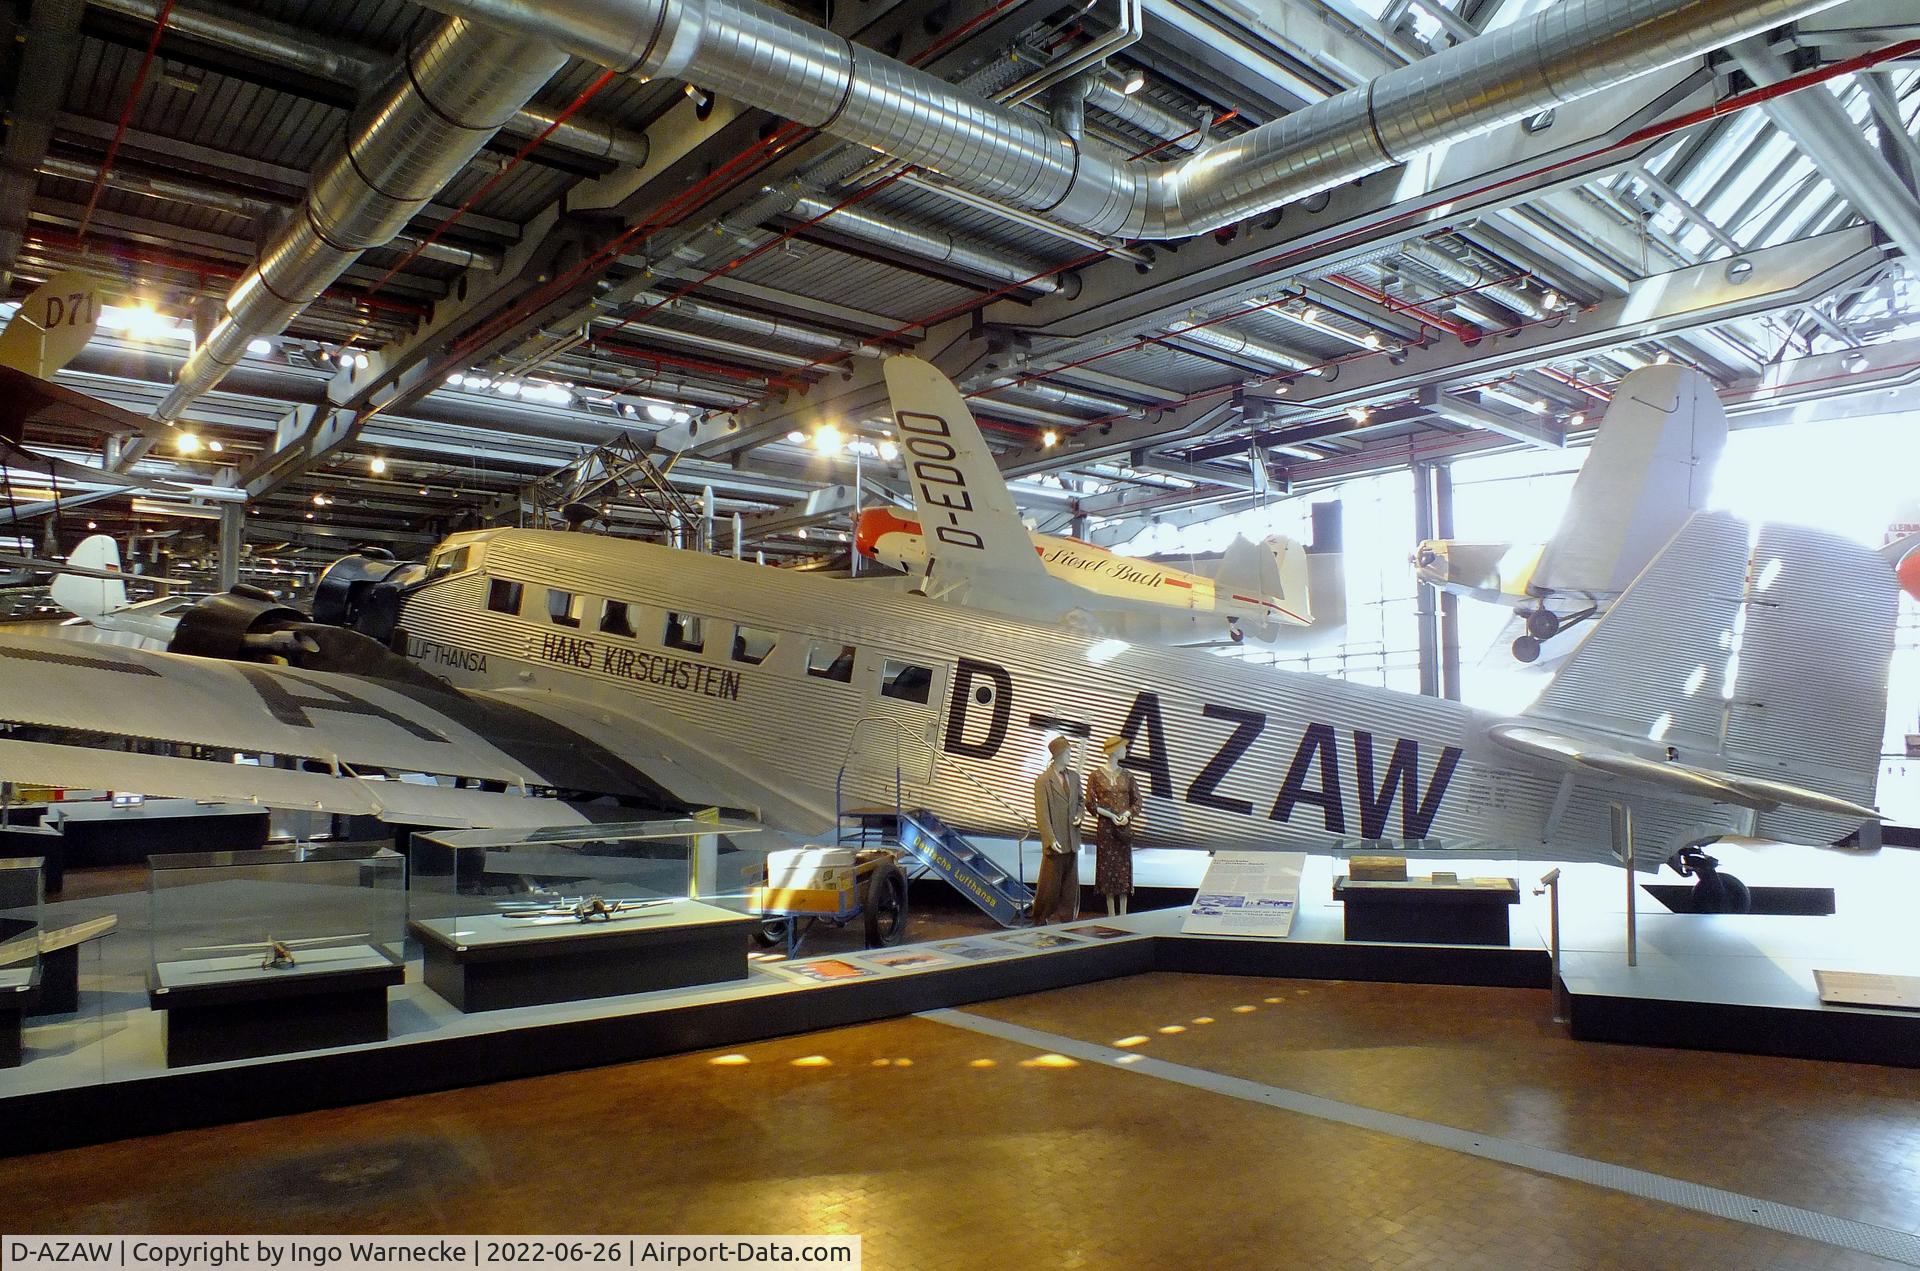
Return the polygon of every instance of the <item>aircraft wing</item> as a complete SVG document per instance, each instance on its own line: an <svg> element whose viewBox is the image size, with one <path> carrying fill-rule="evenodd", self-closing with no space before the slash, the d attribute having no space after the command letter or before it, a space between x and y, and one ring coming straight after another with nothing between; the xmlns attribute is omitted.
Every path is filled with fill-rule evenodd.
<svg viewBox="0 0 1920 1271"><path fill-rule="evenodd" d="M585 817L548 791L587 791L660 801L664 791L618 755L531 712L448 688L51 639L0 639L0 768L10 780L372 816L417 826L522 828L583 823Z"/></svg>
<svg viewBox="0 0 1920 1271"><path fill-rule="evenodd" d="M896 355L886 360L884 369L901 450L929 558L927 577L929 594L945 594L959 584L990 587L999 599L1024 608L1056 590L1016 509L1004 479L970 411L956 387L929 362Z"/></svg>
<svg viewBox="0 0 1920 1271"><path fill-rule="evenodd" d="M1640 756L1622 748L1554 732L1529 724L1494 725L1489 734L1495 744L1509 751L1570 773L1596 773L1684 795L1763 810L1788 807L1865 820L1878 820L1881 814L1874 809L1818 791L1772 780Z"/></svg>

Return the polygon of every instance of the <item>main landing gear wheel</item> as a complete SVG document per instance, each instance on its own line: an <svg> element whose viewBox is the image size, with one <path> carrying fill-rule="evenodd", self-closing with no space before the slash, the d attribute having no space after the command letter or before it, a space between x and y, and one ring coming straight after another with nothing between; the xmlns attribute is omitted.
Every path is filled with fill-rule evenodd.
<svg viewBox="0 0 1920 1271"><path fill-rule="evenodd" d="M1525 621L1528 634L1537 641L1544 641L1549 639L1561 630L1561 623L1557 615L1543 607L1526 613Z"/></svg>
<svg viewBox="0 0 1920 1271"><path fill-rule="evenodd" d="M866 948L876 948L904 943L908 922L907 880L899 867L890 860L883 860L874 867L870 877L864 909L864 931Z"/></svg>
<svg viewBox="0 0 1920 1271"><path fill-rule="evenodd" d="M1531 664L1539 658L1541 651L1541 645L1539 640L1530 635L1523 635L1515 639L1512 644L1512 654L1519 662Z"/></svg>
<svg viewBox="0 0 1920 1271"><path fill-rule="evenodd" d="M1696 847L1681 849L1669 862L1682 877L1695 877L1697 881L1693 890L1691 911L1697 913L1746 913L1751 911L1751 891L1745 883L1732 874L1720 871L1718 859Z"/></svg>
<svg viewBox="0 0 1920 1271"><path fill-rule="evenodd" d="M755 945L762 948L772 948L784 945L788 940L793 920L789 918L777 918L767 917L760 920L751 933L751 937Z"/></svg>

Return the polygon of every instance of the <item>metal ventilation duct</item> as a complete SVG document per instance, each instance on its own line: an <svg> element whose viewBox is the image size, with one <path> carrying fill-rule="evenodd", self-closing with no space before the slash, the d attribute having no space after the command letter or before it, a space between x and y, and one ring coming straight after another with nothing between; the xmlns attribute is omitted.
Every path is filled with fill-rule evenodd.
<svg viewBox="0 0 1920 1271"><path fill-rule="evenodd" d="M316 166L305 203L264 247L253 268L236 281L219 322L181 369L175 386L154 416L171 422L241 360L251 338L278 333L366 250L390 242L416 214L565 62L565 55L552 46L458 18L448 18L419 36L345 129L340 144Z"/></svg>
<svg viewBox="0 0 1920 1271"><path fill-rule="evenodd" d="M1161 240L1206 232L1408 160L1417 154L1547 110L1830 6L1836 0L1565 0L1533 18L1461 44L1221 143L1166 164L1130 163L1113 147L1075 142L1034 113L1004 106L753 0L434 0L435 7L522 32L631 75L680 79L941 174L956 184L1101 234Z"/></svg>

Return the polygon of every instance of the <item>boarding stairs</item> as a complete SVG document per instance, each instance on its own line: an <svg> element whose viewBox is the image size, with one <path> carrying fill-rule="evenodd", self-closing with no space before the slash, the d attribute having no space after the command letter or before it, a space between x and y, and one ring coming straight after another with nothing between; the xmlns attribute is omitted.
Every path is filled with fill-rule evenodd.
<svg viewBox="0 0 1920 1271"><path fill-rule="evenodd" d="M836 785L836 844L898 848L909 879L933 875L943 879L1003 927L1023 926L1029 919L1033 893L1021 877L1011 876L978 846L929 809L903 807L901 772L896 762L894 798L892 807L846 807L841 800L849 765L843 764ZM1016 847L1016 868L1024 864L1025 835Z"/></svg>

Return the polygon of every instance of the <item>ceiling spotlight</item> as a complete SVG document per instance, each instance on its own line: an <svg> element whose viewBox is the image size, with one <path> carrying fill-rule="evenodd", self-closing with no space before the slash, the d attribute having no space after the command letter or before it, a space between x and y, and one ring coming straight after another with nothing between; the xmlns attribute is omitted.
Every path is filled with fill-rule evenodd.
<svg viewBox="0 0 1920 1271"><path fill-rule="evenodd" d="M1657 364L1663 365L1671 363L1671 354L1663 350L1656 355L1655 362Z"/></svg>
<svg viewBox="0 0 1920 1271"><path fill-rule="evenodd" d="M1584 412L1576 412L1568 419L1568 426L1571 428L1578 428L1584 425L1586 418Z"/></svg>
<svg viewBox="0 0 1920 1271"><path fill-rule="evenodd" d="M786 439L789 444L800 445L805 444L807 439L805 433L799 430L793 430L788 433Z"/></svg>
<svg viewBox="0 0 1920 1271"><path fill-rule="evenodd" d="M320 507L328 506L329 500L324 494L315 493L312 497L313 506Z"/></svg>
<svg viewBox="0 0 1920 1271"><path fill-rule="evenodd" d="M1529 403L1529 409L1535 413L1543 413L1547 410L1548 404L1544 399L1536 398Z"/></svg>
<svg viewBox="0 0 1920 1271"><path fill-rule="evenodd" d="M316 518L313 512L309 512L305 514L305 519L312 520Z"/></svg>
<svg viewBox="0 0 1920 1271"><path fill-rule="evenodd" d="M1544 304L1547 309L1555 309L1561 306L1561 298L1556 290L1549 290L1544 297Z"/></svg>
<svg viewBox="0 0 1920 1271"><path fill-rule="evenodd" d="M444 382L446 385L456 387L464 387L466 376L459 373L448 375Z"/></svg>
<svg viewBox="0 0 1920 1271"><path fill-rule="evenodd" d="M96 531L99 527L97 521L89 520L87 523L87 529L90 531Z"/></svg>
<svg viewBox="0 0 1920 1271"><path fill-rule="evenodd" d="M663 403L649 402L645 408L648 417L655 422L665 423L671 421L675 412L672 407Z"/></svg>
<svg viewBox="0 0 1920 1271"><path fill-rule="evenodd" d="M1346 413L1352 418L1355 423L1364 424L1368 421L1372 413L1371 407L1364 405L1357 405L1346 408Z"/></svg>
<svg viewBox="0 0 1920 1271"><path fill-rule="evenodd" d="M519 396L522 387L516 382L510 381L502 381L496 387L496 391L502 395L510 397Z"/></svg>
<svg viewBox="0 0 1920 1271"><path fill-rule="evenodd" d="M814 447L823 454L835 454L843 448L844 436L837 426L830 424L823 424L815 430L812 440Z"/></svg>
<svg viewBox="0 0 1920 1271"><path fill-rule="evenodd" d="M1041 439L1043 448L1053 448L1058 442L1058 434L1056 430L1052 429L1048 429L1043 432Z"/></svg>
<svg viewBox="0 0 1920 1271"><path fill-rule="evenodd" d="M1369 332L1363 337L1363 342L1368 349L1379 350L1382 346L1382 341L1380 337L1377 333Z"/></svg>
<svg viewBox="0 0 1920 1271"><path fill-rule="evenodd" d="M384 474L387 470L387 464L385 459L379 456L375 456L370 460L369 467L371 473L376 476Z"/></svg>
<svg viewBox="0 0 1920 1271"><path fill-rule="evenodd" d="M1301 315L1302 320L1308 323L1312 323L1317 321L1319 317L1318 309L1313 306L1308 305L1303 307Z"/></svg>
<svg viewBox="0 0 1920 1271"><path fill-rule="evenodd" d="M247 353L256 357L264 357L271 354L273 347L269 340L262 338L256 338L249 341L247 345Z"/></svg>
<svg viewBox="0 0 1920 1271"><path fill-rule="evenodd" d="M182 454L193 454L198 452L201 447L200 439L191 432L181 431L175 439L175 449Z"/></svg>
<svg viewBox="0 0 1920 1271"><path fill-rule="evenodd" d="M690 422L692 418L691 412L684 410L675 410L672 414L672 422L678 424L682 424Z"/></svg>
<svg viewBox="0 0 1920 1271"><path fill-rule="evenodd" d="M1144 72L1136 67L1126 74L1121 86L1121 92L1125 95L1131 96L1137 93L1144 87L1145 81Z"/></svg>
<svg viewBox="0 0 1920 1271"><path fill-rule="evenodd" d="M892 462L898 459L899 453L898 446L890 440L883 440L879 443L878 450L879 456L883 461Z"/></svg>
<svg viewBox="0 0 1920 1271"><path fill-rule="evenodd" d="M426 487L420 487L417 493L421 496L425 496L429 495L429 489Z"/></svg>
<svg viewBox="0 0 1920 1271"><path fill-rule="evenodd" d="M209 451L213 453L220 453L224 451L224 446L222 442L216 439L211 439L206 444Z"/></svg>

